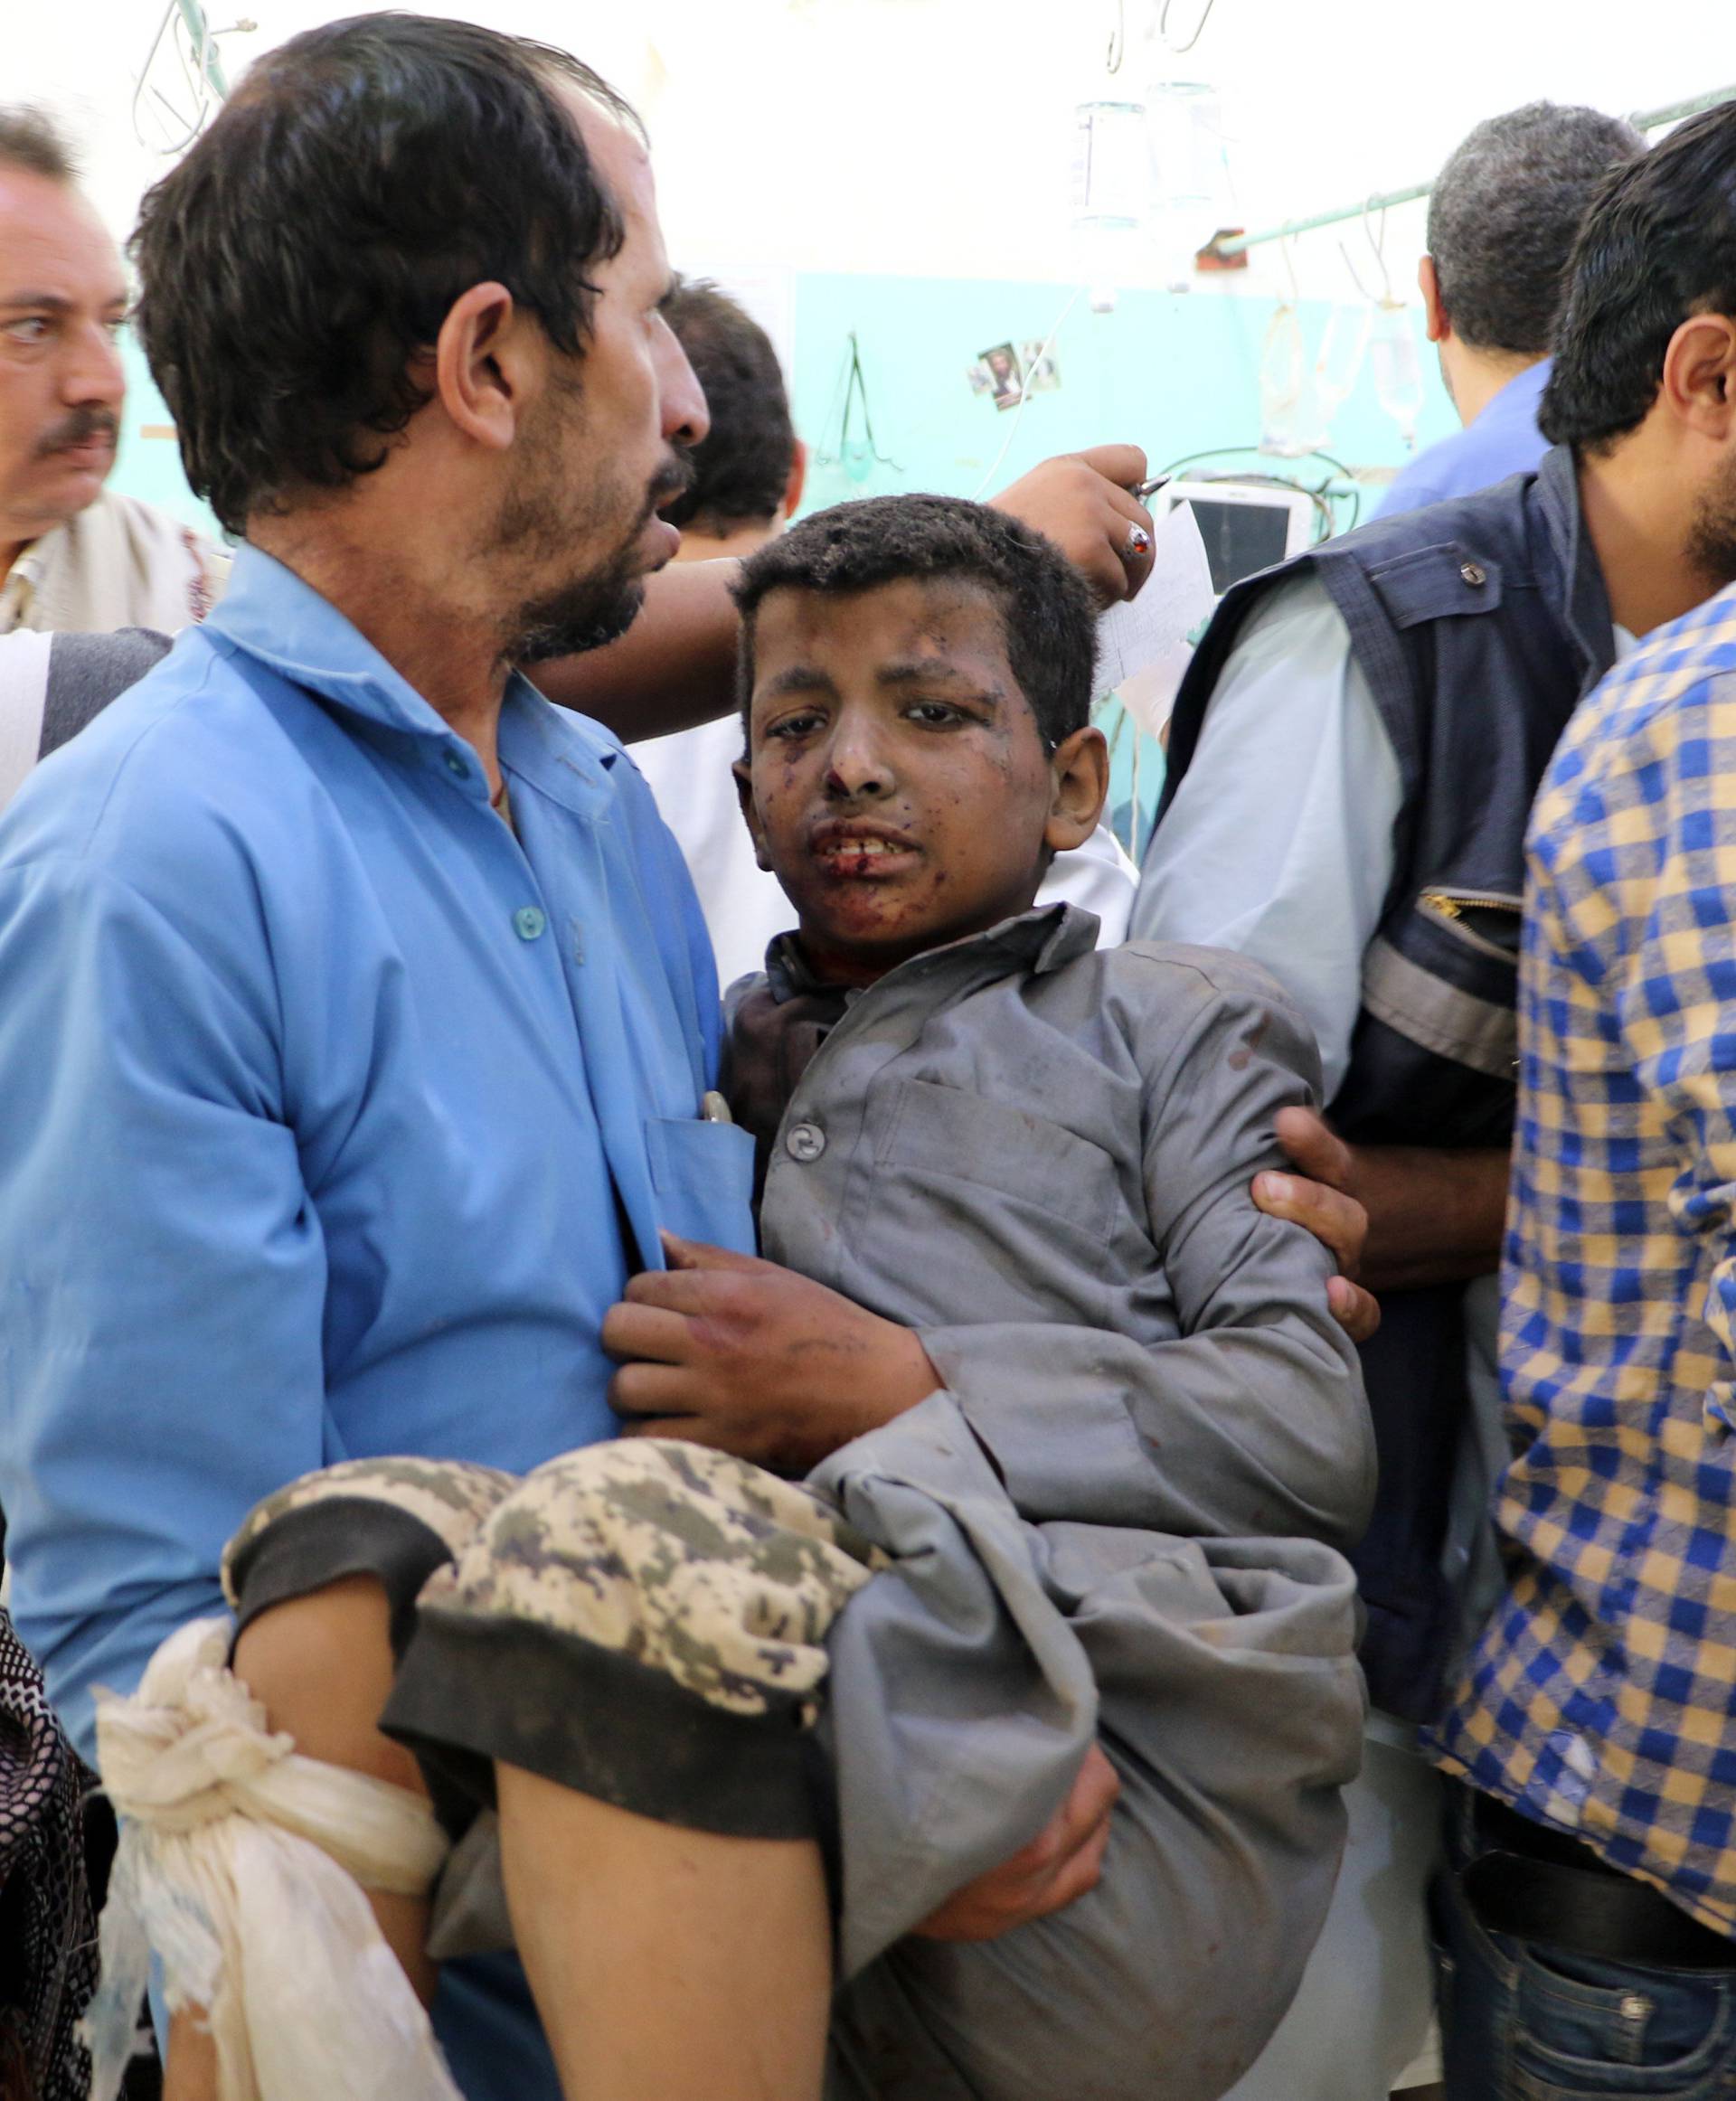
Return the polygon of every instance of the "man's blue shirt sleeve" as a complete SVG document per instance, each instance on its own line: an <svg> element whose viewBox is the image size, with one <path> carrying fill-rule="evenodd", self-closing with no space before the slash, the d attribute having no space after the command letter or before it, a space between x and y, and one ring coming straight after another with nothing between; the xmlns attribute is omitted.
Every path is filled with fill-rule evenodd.
<svg viewBox="0 0 1736 2101"><path fill-rule="evenodd" d="M178 1624L222 1606L215 1573L238 1511L323 1460L325 1255L319 1224L304 1189L295 1138L281 1118L269 956L244 912L193 909L182 920L71 853L14 864L0 873L0 1062L9 1097L0 1124L0 1505L6 1510L15 1620L46 1670L52 1696L87 1757L92 1748L91 1682L130 1691L157 1643Z"/></svg>

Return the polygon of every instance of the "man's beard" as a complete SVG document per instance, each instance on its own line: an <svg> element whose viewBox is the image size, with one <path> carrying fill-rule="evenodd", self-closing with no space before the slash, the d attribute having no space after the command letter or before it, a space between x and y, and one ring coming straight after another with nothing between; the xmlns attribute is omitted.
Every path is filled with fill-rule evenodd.
<svg viewBox="0 0 1736 2101"><path fill-rule="evenodd" d="M575 579L559 590L518 607L513 620L514 632L504 653L508 660L523 666L599 649L627 633L642 607L645 594L643 579L632 566L630 548L619 551L610 565Z"/></svg>
<svg viewBox="0 0 1736 2101"><path fill-rule="evenodd" d="M637 548L655 513L690 486L694 468L686 456L672 455L643 496L629 526L611 553L590 569L517 605L506 618L503 656L509 662L529 665L600 648L627 632L644 603L645 589ZM620 514L618 486L602 475L592 478L590 505L575 506L571 493L573 455L581 449L566 441L568 419L579 414L576 388L562 389L545 407L546 423L527 453L543 463L509 493L502 504L493 537L493 549L523 556L529 566L543 570L575 544L594 537L601 520Z"/></svg>
<svg viewBox="0 0 1736 2101"><path fill-rule="evenodd" d="M1736 464L1727 464L1716 478L1700 493L1688 535L1686 550L1690 562L1719 588L1736 580Z"/></svg>

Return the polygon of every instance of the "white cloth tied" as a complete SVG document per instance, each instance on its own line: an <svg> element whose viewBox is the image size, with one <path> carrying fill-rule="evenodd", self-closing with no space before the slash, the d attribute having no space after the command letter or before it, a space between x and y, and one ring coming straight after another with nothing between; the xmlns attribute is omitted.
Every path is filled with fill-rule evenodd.
<svg viewBox="0 0 1736 2101"><path fill-rule="evenodd" d="M100 1928L101 1980L83 2031L93 2059L91 2101L114 2101L128 2059L153 1952L160 1960L170 2010L203 2009L216 2041L220 2101L461 2101L418 1998L379 1930L363 1888L417 1895L429 1889L449 1849L427 1802L410 1790L298 1755L289 1736L267 1732L263 1710L225 1664L232 1629L226 1618L187 1625L159 1646L132 1699L98 1691L99 1767L123 1826Z"/></svg>

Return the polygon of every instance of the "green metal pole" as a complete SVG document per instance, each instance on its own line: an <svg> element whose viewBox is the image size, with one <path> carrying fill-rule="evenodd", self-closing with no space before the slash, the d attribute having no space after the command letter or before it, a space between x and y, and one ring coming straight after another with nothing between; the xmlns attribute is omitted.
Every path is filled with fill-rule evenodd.
<svg viewBox="0 0 1736 2101"><path fill-rule="evenodd" d="M210 33L207 19L200 0L178 0L180 12L196 54L203 51L203 69L207 81L220 99L227 97L227 84L216 42Z"/></svg>
<svg viewBox="0 0 1736 2101"><path fill-rule="evenodd" d="M1277 228L1253 234L1229 234L1214 239L1203 252L1219 259L1229 259L1259 245L1299 235L1427 197L1432 190L1432 182L1373 195L1356 204L1285 222ZM1634 114L1630 120L1637 130L1648 131L1736 99L1736 87L1724 87L1654 110Z"/></svg>

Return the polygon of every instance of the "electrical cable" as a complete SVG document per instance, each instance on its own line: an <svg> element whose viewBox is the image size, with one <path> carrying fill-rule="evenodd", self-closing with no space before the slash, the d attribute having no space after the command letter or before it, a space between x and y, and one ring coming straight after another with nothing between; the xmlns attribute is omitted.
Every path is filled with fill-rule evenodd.
<svg viewBox="0 0 1736 2101"><path fill-rule="evenodd" d="M1040 367L1052 352L1060 330L1072 311L1084 289L1082 286L1075 288L1050 331L1036 358L1027 363L1018 405L999 451L973 495L972 501L982 502L989 486L998 475L1017 434L1030 395L1029 381L1031 372Z"/></svg>
<svg viewBox="0 0 1736 2101"><path fill-rule="evenodd" d="M1361 490L1348 468L1340 460L1317 448L1298 457L1318 459L1333 470L1344 486L1335 493L1329 493L1330 483L1314 486L1294 476L1230 468L1217 474L1203 474L1192 478L1198 482L1226 481L1297 491L1308 496L1323 529L1316 535L1316 543L1341 530L1354 530L1360 519L1362 505ZM1177 458L1162 470L1160 479L1170 480L1180 476L1181 470L1201 461L1222 459L1229 455L1251 451L1255 448L1240 445L1203 449ZM1349 523L1341 528L1332 506L1334 502L1348 502L1352 507Z"/></svg>
<svg viewBox="0 0 1736 2101"><path fill-rule="evenodd" d="M1174 0L1163 0L1158 24L1158 36L1175 55L1185 55L1193 51L1197 44L1213 12L1216 0L1206 0L1198 22L1192 36L1185 43L1179 45L1170 43L1168 36L1168 21Z"/></svg>

